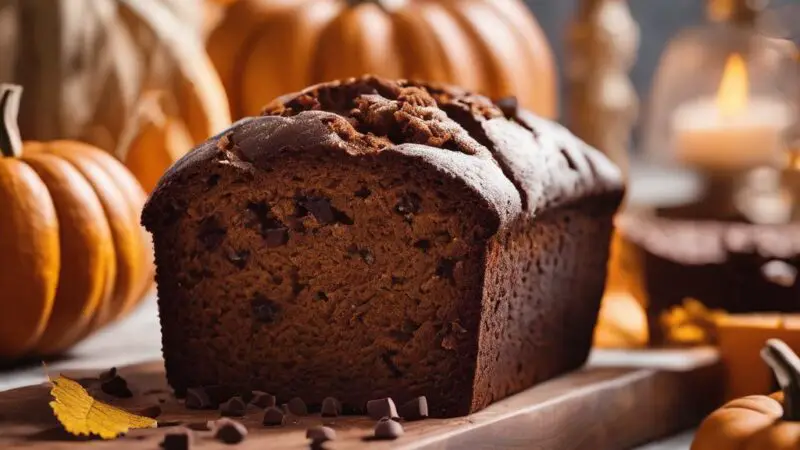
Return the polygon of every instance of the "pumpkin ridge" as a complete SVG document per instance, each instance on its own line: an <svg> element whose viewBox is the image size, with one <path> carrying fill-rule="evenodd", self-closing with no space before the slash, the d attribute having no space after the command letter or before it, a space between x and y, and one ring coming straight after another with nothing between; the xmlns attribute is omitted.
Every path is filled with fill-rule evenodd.
<svg viewBox="0 0 800 450"><path fill-rule="evenodd" d="M0 222L0 265L3 269L0 273L0 289L3 293L3 301L15 305L14 314L0 314L0 358L10 360L24 355L34 347L44 333L54 305L61 262L60 255L58 225L55 208L46 186L31 167L18 159L5 159L0 156L0 204L9 217Z"/></svg>
<svg viewBox="0 0 800 450"><path fill-rule="evenodd" d="M534 78L518 87L517 95L524 107L528 109L537 111L545 117L552 118L558 115L558 102L555 97L558 91L558 79L544 68L555 65L553 54L550 47L541 44L547 42L546 37L529 10L514 2L490 1L487 5L493 9L501 20L506 23L517 39L519 47L523 52L528 53L530 57L521 59L528 62L528 69L520 73L538 75L547 74L549 79L543 80Z"/></svg>
<svg viewBox="0 0 800 450"><path fill-rule="evenodd" d="M244 98L245 96L246 74L252 58L258 58L258 54L255 51L263 38L271 32L268 28L270 18L260 21L259 26L255 26L240 46L235 50L233 58L233 64L232 77L234 85L229 92L230 100L233 112L236 117L245 117L249 115L246 107ZM302 5L288 7L293 10L302 8ZM277 14L286 14L285 10Z"/></svg>
<svg viewBox="0 0 800 450"><path fill-rule="evenodd" d="M90 182L102 205L112 234L116 264L116 276L108 276L110 292L94 317L88 331L93 331L119 315L124 306L133 301L131 297L137 295L136 289L143 272L137 253L139 246L134 234L140 232L137 228L137 217L132 214L117 183L104 168L94 160L82 156L80 149L69 147L79 147L68 142L52 142L47 151L61 157L78 170Z"/></svg>
<svg viewBox="0 0 800 450"><path fill-rule="evenodd" d="M32 155L23 156L23 160L33 168L47 187L53 199L59 224L59 238L62 252L61 259L70 263L61 265L53 310L45 332L36 346L36 352L45 355L57 353L74 343L83 333L104 297L105 279L97 280L96 273L106 271L106 264L115 264L111 234L101 203L88 181L67 162L55 156L37 152Z"/></svg>

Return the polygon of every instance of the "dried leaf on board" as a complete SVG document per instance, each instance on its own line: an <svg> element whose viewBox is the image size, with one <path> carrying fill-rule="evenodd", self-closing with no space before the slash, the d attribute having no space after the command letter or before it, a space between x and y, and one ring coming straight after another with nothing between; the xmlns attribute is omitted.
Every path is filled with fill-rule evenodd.
<svg viewBox="0 0 800 450"><path fill-rule="evenodd" d="M145 428L153 428L157 427L157 420L132 414L120 409L96 400L77 382L66 377L60 376L54 380L50 380L53 386L51 393L54 399L49 403L57 418L68 432L74 435L95 435L105 439L112 439L132 429Z"/></svg>

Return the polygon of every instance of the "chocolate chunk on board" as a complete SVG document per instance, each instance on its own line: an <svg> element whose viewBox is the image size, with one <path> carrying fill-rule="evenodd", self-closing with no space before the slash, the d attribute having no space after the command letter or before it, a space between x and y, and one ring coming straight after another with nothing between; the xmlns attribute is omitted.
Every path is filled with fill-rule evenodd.
<svg viewBox="0 0 800 450"><path fill-rule="evenodd" d="M115 367L111 367L111 368L105 371L101 372L98 376L99 381L104 382L109 380L117 376L117 368Z"/></svg>
<svg viewBox="0 0 800 450"><path fill-rule="evenodd" d="M399 416L408 421L421 420L429 417L427 400L425 396L419 396L403 404L399 409Z"/></svg>
<svg viewBox="0 0 800 450"><path fill-rule="evenodd" d="M246 407L246 403L241 399L243 398L236 396L238 397L233 397L228 400L220 405L220 414L225 417L241 417L245 415Z"/></svg>
<svg viewBox="0 0 800 450"><path fill-rule="evenodd" d="M231 419L224 418L216 421L212 428L214 432L214 438L227 444L238 444L244 440L248 433L247 428L241 423Z"/></svg>
<svg viewBox="0 0 800 450"><path fill-rule="evenodd" d="M306 438L311 440L312 445L319 444L336 439L336 434L335 430L329 427L323 426L318 426L307 429Z"/></svg>
<svg viewBox="0 0 800 450"><path fill-rule="evenodd" d="M211 409L215 406L213 406L208 394L203 388L188 388L186 394L185 407L189 409Z"/></svg>
<svg viewBox="0 0 800 450"><path fill-rule="evenodd" d="M398 415L394 401L390 398L384 398L367 401L367 415L374 420L378 420L384 417L398 418Z"/></svg>
<svg viewBox="0 0 800 450"><path fill-rule="evenodd" d="M336 417L342 414L342 407L340 402L335 398L331 397L327 397L322 401L321 412L321 417Z"/></svg>
<svg viewBox="0 0 800 450"><path fill-rule="evenodd" d="M290 400L287 405L288 409L290 413L299 416L303 416L308 415L308 410L307 406L303 400L299 397L295 397Z"/></svg>
<svg viewBox="0 0 800 450"><path fill-rule="evenodd" d="M276 407L268 407L265 411L262 422L263 425L268 426L280 426L284 424L285 420L285 416L284 412L280 409Z"/></svg>
<svg viewBox="0 0 800 450"><path fill-rule="evenodd" d="M160 445L164 450L188 450L192 447L193 441L193 433L187 429L176 429L165 434Z"/></svg>
<svg viewBox="0 0 800 450"><path fill-rule="evenodd" d="M252 391L253 398L249 403L257 407L262 408L274 407L276 404L276 397L273 395L266 392L260 391Z"/></svg>
<svg viewBox="0 0 800 450"><path fill-rule="evenodd" d="M396 439L404 434L404 429L400 423L387 417L385 417L376 424L374 431L374 435L375 439L386 440L391 440Z"/></svg>
<svg viewBox="0 0 800 450"><path fill-rule="evenodd" d="M101 383L101 389L103 393L119 398L131 398L133 395L127 384L126 380L118 375L114 375L114 376Z"/></svg>

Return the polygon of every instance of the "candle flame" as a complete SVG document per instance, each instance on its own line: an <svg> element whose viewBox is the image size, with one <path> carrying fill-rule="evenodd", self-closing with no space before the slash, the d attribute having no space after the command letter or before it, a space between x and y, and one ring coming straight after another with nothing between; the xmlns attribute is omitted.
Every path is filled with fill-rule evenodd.
<svg viewBox="0 0 800 450"><path fill-rule="evenodd" d="M746 108L748 101L748 92L749 82L746 64L742 56L737 53L733 53L727 60L717 96L717 105L722 114L726 116L732 116L741 112Z"/></svg>

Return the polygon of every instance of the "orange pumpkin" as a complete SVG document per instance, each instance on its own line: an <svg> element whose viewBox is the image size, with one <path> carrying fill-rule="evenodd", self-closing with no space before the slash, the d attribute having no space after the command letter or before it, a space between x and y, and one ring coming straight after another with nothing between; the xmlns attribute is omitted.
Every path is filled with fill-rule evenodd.
<svg viewBox="0 0 800 450"><path fill-rule="evenodd" d="M136 176L141 185L147 192L151 192L165 171L176 161L193 147L193 139L184 125L173 113L175 106L170 104L169 98L161 92L149 92L144 95L134 116L129 124L128 129L123 135L123 144L117 156Z"/></svg>
<svg viewBox="0 0 800 450"><path fill-rule="evenodd" d="M239 117L258 114L262 106L277 96L319 82L372 73L389 78L410 78L434 82L455 84L496 98L515 95L524 107L548 118L557 116L557 97L556 76L552 54L543 32L523 3L518 0L410 0L401 2L386 0L238 0L227 8L224 17L209 37L207 48L225 86L234 115Z"/></svg>
<svg viewBox="0 0 800 450"><path fill-rule="evenodd" d="M772 369L783 391L769 396L750 396L733 400L706 418L699 428L690 450L787 450L800 448L800 358L782 341L771 338L761 352L762 357Z"/></svg>
<svg viewBox="0 0 800 450"><path fill-rule="evenodd" d="M73 141L21 142L16 120L21 91L18 86L2 85L0 132L0 208L3 212L0 222L0 305L0 359L11 359L30 354L47 355L60 353L94 330L121 316L137 303L150 287L153 269L150 243L137 221L146 194L123 165L105 152L89 145Z"/></svg>

